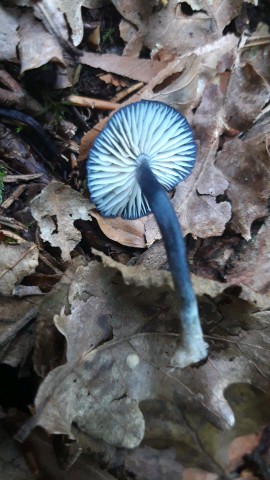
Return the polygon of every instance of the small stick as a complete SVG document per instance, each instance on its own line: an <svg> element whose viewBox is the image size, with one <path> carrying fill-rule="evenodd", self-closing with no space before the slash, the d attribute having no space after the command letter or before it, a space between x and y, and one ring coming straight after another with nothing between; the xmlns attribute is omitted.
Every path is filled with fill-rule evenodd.
<svg viewBox="0 0 270 480"><path fill-rule="evenodd" d="M69 104L78 106L82 107L86 107L94 109L94 108L102 110L109 110L111 111L117 109L119 106L119 104L108 101L97 99L86 97L74 95L70 95L69 97L68 95L67 101Z"/></svg>
<svg viewBox="0 0 270 480"><path fill-rule="evenodd" d="M12 175L5 175L3 179L3 182L6 183L15 183L19 181L29 181L37 179L43 176L42 175L41 173L39 174L30 174Z"/></svg>
<svg viewBox="0 0 270 480"><path fill-rule="evenodd" d="M119 102L125 98L129 95L140 89L145 85L143 84L145 83L141 82L136 83L136 84L126 88L127 89L124 89L115 95L116 96L112 98L112 102Z"/></svg>
<svg viewBox="0 0 270 480"><path fill-rule="evenodd" d="M26 185L20 185L11 195L10 197L3 202L0 208L0 211L2 211L10 207L15 200L23 193L26 188Z"/></svg>
<svg viewBox="0 0 270 480"><path fill-rule="evenodd" d="M26 240L22 238L22 237L15 233L9 230L1 229L0 230L0 234L6 237L12 238L14 240L19 244L25 243L26 241Z"/></svg>

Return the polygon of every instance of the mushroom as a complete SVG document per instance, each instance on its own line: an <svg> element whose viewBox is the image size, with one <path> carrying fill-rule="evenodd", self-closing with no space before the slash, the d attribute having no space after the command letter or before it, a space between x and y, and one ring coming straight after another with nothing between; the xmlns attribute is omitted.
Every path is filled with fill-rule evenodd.
<svg viewBox="0 0 270 480"><path fill-rule="evenodd" d="M182 341L173 356L172 365L183 368L207 357L208 345L204 340L199 317L197 301L192 286L187 261L185 244L179 222L166 192L171 190L191 173L196 157L196 146L191 128L185 118L175 109L161 102L141 100L121 108L113 115L95 141L89 155L87 166L88 186L92 200L102 215L106 217L120 216L125 219L135 219L153 212L162 235L174 283L181 323L181 335Z"/></svg>

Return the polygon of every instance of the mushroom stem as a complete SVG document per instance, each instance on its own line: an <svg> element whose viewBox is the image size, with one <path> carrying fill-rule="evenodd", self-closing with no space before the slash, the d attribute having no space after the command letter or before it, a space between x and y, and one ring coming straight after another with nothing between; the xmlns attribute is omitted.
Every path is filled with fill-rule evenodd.
<svg viewBox="0 0 270 480"><path fill-rule="evenodd" d="M141 189L148 202L151 209L154 214L162 235L175 287L176 294L180 310L180 318L182 330L182 346L176 351L172 362L174 366L183 367L201 360L207 356L208 346L204 341L199 316L197 301L192 285L187 261L185 244L182 233L181 227L171 203L165 191L156 178L149 165L147 159L143 159L137 169L137 179Z"/></svg>

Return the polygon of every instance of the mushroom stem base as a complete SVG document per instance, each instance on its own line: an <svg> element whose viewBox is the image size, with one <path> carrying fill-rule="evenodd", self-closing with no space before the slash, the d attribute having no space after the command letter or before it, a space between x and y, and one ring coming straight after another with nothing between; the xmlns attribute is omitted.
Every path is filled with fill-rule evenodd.
<svg viewBox="0 0 270 480"><path fill-rule="evenodd" d="M137 168L137 178L143 194L146 198L155 217L162 235L167 254L169 264L174 282L177 299L180 307L180 312L182 344L181 349L177 350L173 359L175 366L183 367L199 361L203 359L207 356L208 345L203 339L203 335L200 322L196 297L193 290L187 261L185 244L179 222L171 203L165 191L156 178L149 165L146 158Z"/></svg>

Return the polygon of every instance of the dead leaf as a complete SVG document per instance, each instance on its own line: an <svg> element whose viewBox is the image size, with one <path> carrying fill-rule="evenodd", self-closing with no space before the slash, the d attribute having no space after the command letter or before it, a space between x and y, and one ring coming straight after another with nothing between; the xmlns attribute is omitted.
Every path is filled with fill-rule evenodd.
<svg viewBox="0 0 270 480"><path fill-rule="evenodd" d="M168 5L163 9L150 16L147 28L147 33L143 42L151 51L158 42L164 48L174 49L179 56L190 52L200 46L213 42L222 36L222 32L225 26L234 18L239 14L243 0L232 1L234 0L226 0L222 2L222 8L219 0L212 1L211 3L205 0L197 2L191 1L185 3L190 4L194 11L190 17L181 11L181 3L179 4L173 0L169 0Z"/></svg>
<svg viewBox="0 0 270 480"><path fill-rule="evenodd" d="M12 437L8 435L1 422L0 427L0 469L3 480L6 478L11 478L14 480L24 480L30 477L30 473L27 464L25 460L19 451Z"/></svg>
<svg viewBox="0 0 270 480"><path fill-rule="evenodd" d="M68 293L71 282L75 280L74 273L79 265L85 265L85 260L81 257L76 257L73 261L69 268L66 269L61 279L47 295L42 300L36 320L35 344L33 360L35 370L39 376L43 377L52 369L56 367L64 361L63 337L58 332L53 321L54 314L59 314L64 305L68 312L70 307L68 300Z"/></svg>
<svg viewBox="0 0 270 480"><path fill-rule="evenodd" d="M112 240L121 244L124 245L136 248L145 248L146 244L145 243L144 230L146 219L146 217L135 220L126 221L119 217L117 218L107 218L103 217L95 210L91 210L91 216L96 218L100 228L105 235Z"/></svg>
<svg viewBox="0 0 270 480"><path fill-rule="evenodd" d="M261 227L255 237L249 242L244 244L234 257L232 258L225 278L230 282L240 282L251 287L251 288L260 293L270 295L270 220L269 217Z"/></svg>
<svg viewBox="0 0 270 480"><path fill-rule="evenodd" d="M243 458L245 454L252 453L253 449L257 447L260 440L260 434L251 434L235 438L230 446L228 454L228 464L227 471L229 472L234 471L240 467L243 463Z"/></svg>
<svg viewBox="0 0 270 480"><path fill-rule="evenodd" d="M77 46L81 43L83 36L83 26L81 9L84 7L90 9L100 8L104 5L105 1L103 0L55 0L55 5L66 17L72 32L71 36L74 45Z"/></svg>
<svg viewBox="0 0 270 480"><path fill-rule="evenodd" d="M125 466L128 472L132 472L135 477L141 480L150 480L148 479L163 480L166 478L183 479L183 466L176 459L176 454L171 448L164 451L157 450L147 446L145 446L128 452L126 456Z"/></svg>
<svg viewBox="0 0 270 480"><path fill-rule="evenodd" d="M17 63L18 61L17 53L16 49L19 39L17 30L20 16L20 12L18 8L10 8L0 5L0 29L1 33L0 42L0 61L8 61Z"/></svg>
<svg viewBox="0 0 270 480"><path fill-rule="evenodd" d="M269 100L270 89L263 78L255 71L252 65L246 63L244 66L238 64L233 68L227 90L227 95L224 106L226 123L229 127L241 131L246 131L252 127L254 121L265 105Z"/></svg>
<svg viewBox="0 0 270 480"><path fill-rule="evenodd" d="M187 468L189 469L185 469L183 473L183 480L218 480L218 475L195 468Z"/></svg>
<svg viewBox="0 0 270 480"><path fill-rule="evenodd" d="M227 296L227 303L222 301L209 311L209 300L201 300L202 319L206 317L213 343L208 362L197 369L187 368L183 370L169 368L170 360L177 346L178 338L178 319L168 289L148 289L146 296L144 287L126 287L119 278L96 262L92 262L87 267L81 266L76 271L77 279L71 283L69 293L70 315L62 313L55 318L56 324L67 340L67 352L68 362L52 371L45 379L40 388L36 400L36 417L21 433L21 438L35 425L42 425L48 432L68 434L72 439L81 433L93 440L120 447L133 448L141 443L144 433L144 420L138 404L144 400L164 399L192 409L201 408L205 417L218 426L229 427L234 424L234 415L223 395L224 391L230 384L245 380L270 394L269 359L270 318L269 313L265 312L263 328L257 308L244 301ZM76 430L72 429L72 424L76 424Z"/></svg>
<svg viewBox="0 0 270 480"><path fill-rule="evenodd" d="M253 138L241 140L237 138L229 142L226 142L222 150L217 156L216 165L220 170L229 183L227 194L231 202L233 215L232 216L231 224L234 231L241 234L248 241L251 237L250 229L253 221L267 215L267 202L269 195L269 173L270 159L268 151L269 137L270 133L268 125L265 129L261 129L261 134Z"/></svg>
<svg viewBox="0 0 270 480"><path fill-rule="evenodd" d="M132 285L137 287L154 288L169 287L169 289L174 290L174 286L170 272L162 270L154 270L161 265L155 264L156 259L154 259L154 263L150 261L145 264L141 260L133 267L121 264L99 251L92 248L92 253L102 259L104 266L114 269L120 272L126 285ZM235 287L240 287L237 293L241 299L254 304L260 309L264 310L270 308L270 296L257 294L253 289L237 280L231 283L226 283L207 279L191 273L191 278L194 290L197 296L200 297L206 295L212 298L218 297L222 293Z"/></svg>
<svg viewBox="0 0 270 480"><path fill-rule="evenodd" d="M26 11L21 17L19 23L19 49L21 64L21 74L28 70L35 69L52 61L57 62L63 67L67 66L64 60L61 47L58 42L45 28L42 23L35 18L32 12ZM35 42L31 40L35 38Z"/></svg>
<svg viewBox="0 0 270 480"><path fill-rule="evenodd" d="M80 59L81 63L95 68L99 68L105 71L135 80L147 83L162 70L166 67L167 63L145 59L135 59L114 54L101 54L90 52L84 52L83 56Z"/></svg>
<svg viewBox="0 0 270 480"><path fill-rule="evenodd" d="M31 300L27 299L21 300L9 297L0 297L0 362L13 366L15 368L24 365L26 359L33 347L33 333L29 327L29 325L37 315L38 311L38 306L41 300L36 297L32 297Z"/></svg>
<svg viewBox="0 0 270 480"><path fill-rule="evenodd" d="M3 295L11 295L14 287L21 282L22 279L34 272L38 264L38 248L34 243L28 242L17 245L0 244L0 260L1 264L0 271L1 269L0 278L0 293Z"/></svg>
<svg viewBox="0 0 270 480"><path fill-rule="evenodd" d="M42 239L49 242L53 247L59 247L62 253L62 257L64 261L70 260L70 253L81 240L81 234L79 230L75 228L74 221L78 219L87 220L91 220L90 212L93 207L88 200L83 198L81 194L59 182L53 181L43 190L41 194L34 198L31 203L31 208L32 214L39 225Z"/></svg>

